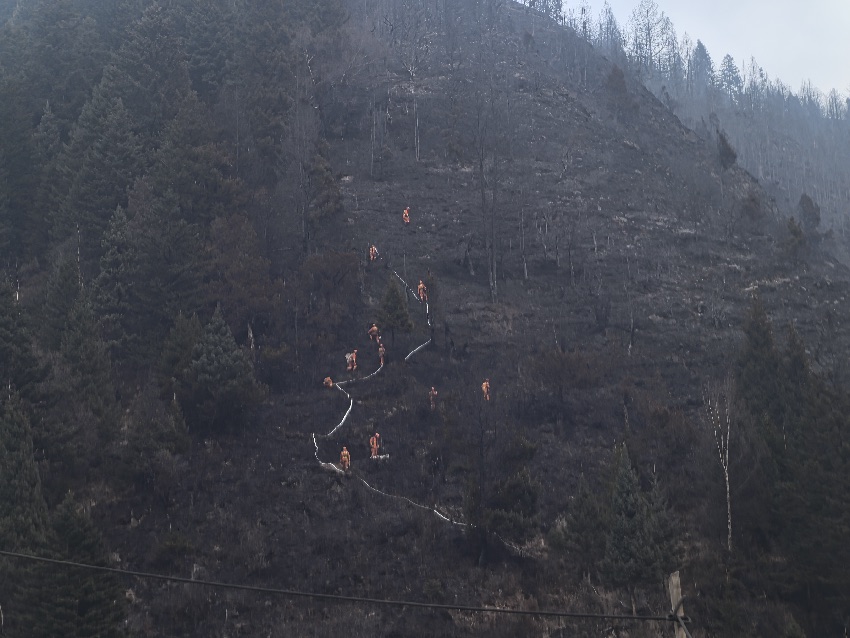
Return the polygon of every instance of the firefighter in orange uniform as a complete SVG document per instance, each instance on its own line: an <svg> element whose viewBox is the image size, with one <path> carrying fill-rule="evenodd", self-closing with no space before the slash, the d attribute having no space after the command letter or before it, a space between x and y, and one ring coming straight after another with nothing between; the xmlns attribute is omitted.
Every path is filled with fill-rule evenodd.
<svg viewBox="0 0 850 638"><path fill-rule="evenodd" d="M368 334L369 336L371 341L373 341L377 338L379 334L379 330L376 324L372 323L370 329L369 327Z"/></svg>
<svg viewBox="0 0 850 638"><path fill-rule="evenodd" d="M324 387L329 388L333 387L334 384L331 377L327 377L326 376L323 382Z"/></svg>
<svg viewBox="0 0 850 638"><path fill-rule="evenodd" d="M350 353L346 354L347 371L355 371L357 368L357 364L356 360L357 350L355 349Z"/></svg>
<svg viewBox="0 0 850 638"><path fill-rule="evenodd" d="M376 458L378 455L381 442L379 433L376 432L369 440L369 444L371 453L371 458Z"/></svg>
<svg viewBox="0 0 850 638"><path fill-rule="evenodd" d="M380 362L380 366L383 367L384 366L385 356L386 351L384 346L383 344L379 342L378 355L379 353Z"/></svg>
<svg viewBox="0 0 850 638"><path fill-rule="evenodd" d="M340 465L343 470L347 472L350 466L350 453L344 445L340 454Z"/></svg>
<svg viewBox="0 0 850 638"><path fill-rule="evenodd" d="M429 393L430 407L432 411L436 409L436 400L438 393L433 385Z"/></svg>
<svg viewBox="0 0 850 638"><path fill-rule="evenodd" d="M403 212L403 220L406 225L410 224L410 211L409 207L406 207Z"/></svg>
<svg viewBox="0 0 850 638"><path fill-rule="evenodd" d="M421 278L417 287L417 290L420 301L427 302L428 300L427 292L427 288Z"/></svg>
<svg viewBox="0 0 850 638"><path fill-rule="evenodd" d="M490 401L490 385L489 378L484 380L481 386L483 397L485 401Z"/></svg>
<svg viewBox="0 0 850 638"><path fill-rule="evenodd" d="M374 261L376 260L378 255L378 251L375 245L371 244L369 249L369 253L370 261Z"/></svg>

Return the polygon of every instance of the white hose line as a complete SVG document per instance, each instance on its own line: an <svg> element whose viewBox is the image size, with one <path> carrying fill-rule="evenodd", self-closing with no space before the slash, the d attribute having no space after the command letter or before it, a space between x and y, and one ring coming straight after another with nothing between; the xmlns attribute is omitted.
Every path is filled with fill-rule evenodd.
<svg viewBox="0 0 850 638"><path fill-rule="evenodd" d="M357 477L366 487L374 492L390 498L403 500L416 507L422 509L432 512L441 519L454 525L464 527L469 527L468 523L459 522L449 518L434 508L432 508L419 504L407 497L387 493L372 486L361 477Z"/></svg>
<svg viewBox="0 0 850 638"><path fill-rule="evenodd" d="M422 344L416 348L407 355L404 360L406 361L414 354L432 342L430 338L428 341Z"/></svg>
<svg viewBox="0 0 850 638"><path fill-rule="evenodd" d="M353 407L353 400L347 392L336 384L336 387L346 395L350 402L349 406L342 419L328 434L324 435L325 437L329 437L335 433L345 422L350 414ZM317 461L318 459L318 447L317 449ZM314 443L315 441L315 434L314 436Z"/></svg>
<svg viewBox="0 0 850 638"><path fill-rule="evenodd" d="M453 520L436 509L418 503L405 496L391 494L378 489L369 484L366 480L358 476L357 478L370 490L385 497L402 500L417 508L431 512L444 521L453 525L461 527L470 527L471 524ZM334 384L350 401L349 407L342 419L329 433L323 436L327 438L334 434L346 421L353 407L353 398L340 386L367 380L375 376L384 368L382 364L376 371L364 377L338 382ZM331 469L340 474L345 475L345 471L335 464L321 461L318 455L318 445L315 432L312 436L315 449L315 456L320 465ZM393 270L393 274L397 277L418 302L422 304L423 300L419 298L416 292ZM418 346L405 357L405 361L426 346L430 344L432 340L430 339L424 343ZM430 313L428 302L424 300L427 321L429 328L431 325ZM520 550L497 535L499 539L508 546L520 552Z"/></svg>
<svg viewBox="0 0 850 638"><path fill-rule="evenodd" d="M330 468L340 474L344 474L343 470L332 463L327 463L320 460L318 456L318 446L315 433L313 433L312 436L315 449L315 456L317 460L321 466Z"/></svg>
<svg viewBox="0 0 850 638"><path fill-rule="evenodd" d="M391 269L393 273L402 283L406 289L417 301L421 302L417 294L407 283L396 271Z"/></svg>

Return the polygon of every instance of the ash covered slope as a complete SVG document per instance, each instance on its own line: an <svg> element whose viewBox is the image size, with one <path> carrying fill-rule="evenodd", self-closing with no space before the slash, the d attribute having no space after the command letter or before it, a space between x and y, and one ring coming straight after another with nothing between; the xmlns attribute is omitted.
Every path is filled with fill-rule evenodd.
<svg viewBox="0 0 850 638"><path fill-rule="evenodd" d="M722 476L701 406L705 390L732 373L754 294L765 304L781 347L790 323L805 343L812 369L844 378L848 270L830 255L831 239L790 219L797 211L779 210L757 181L738 167L717 133L705 140L688 129L633 78L597 54L572 32L518 5L375 9L364 18L368 29L365 63L321 108L346 199L347 224L329 236L359 251L375 241L412 273L434 281L437 353L462 370L454 376L467 394L488 374L503 391L500 419L539 445L533 468L543 484L541 515L543 532L570 506L581 473L589 474L600 488L607 480L615 441L627 440L645 485L651 482L654 467L681 518L678 539L689 537L686 563L704 565L723 555L697 550L707 540L722 543L725 526ZM787 559L771 536L778 528L742 516L742 544L782 562ZM367 284L366 314L379 305L381 289ZM566 352L567 363L553 363L546 357L556 348ZM402 225L401 210L412 206L413 227ZM744 504L758 492L742 485L737 491ZM737 461L744 469L759 453L748 450Z"/></svg>
<svg viewBox="0 0 850 638"><path fill-rule="evenodd" d="M781 635L802 624L813 635L837 635L847 601L842 532L847 510L844 371L847 269L827 256L831 239L787 220L716 138L702 139L686 129L632 78L598 55L570 31L511 2L351 1L347 16L331 1L245 4L220 1L202 6L186 3L148 3L72 3L82 14L96 9L105 44L91 61L91 76L60 115L66 133L106 94L115 100L114 130L84 129L111 150L99 164L76 166L89 137L44 159L33 150L28 164L7 162L13 203L3 213L29 241L9 244L30 257L21 297L39 317L50 298L48 269L64 273L68 289L79 292L79 255L50 234L40 203L56 200L67 214L91 213L84 278L141 291L119 318L102 298L75 334L95 338L111 325L119 346L89 376L93 388L110 375L116 386L96 444L75 446L77 473L57 462L56 439L45 436L40 462L48 503L61 502L70 486L102 530L112 563L130 569L333 594L518 608L652 614L667 610L662 576L680 568L696 635ZM669 628L592 620L569 625L553 620L325 603L138 579L127 593L129 628L141 635L384 635L388 636L657 635ZM59 350L66 315L48 310L49 325L33 350L53 369L53 398L32 410L34 428L47 422L95 430L77 392L54 390L68 375ZM734 552L728 553L725 485L702 401L730 371L739 388L730 470ZM260 378L271 390L223 395L224 364L202 386L184 367L201 359L239 361L243 379ZM4 139L29 140L43 108L44 96L23 90L16 124L3 127ZM412 301L408 321L388 264L414 286L421 277L428 284L433 330ZM388 349L386 366L367 382L346 384L346 396L321 382L366 376L378 368L378 353L365 331L379 322ZM403 499L390 499L319 464L337 460L343 444L351 451L352 476ZM66 83L33 55L30 76L45 76L54 95L64 95ZM370 462L367 441L380 430L388 459ZM142 251L130 272L120 267L125 238ZM161 83L159 74L176 82L173 96L138 90ZM116 49L125 76L99 72ZM775 327L775 346L752 293L758 292ZM360 371L346 373L343 354L358 347ZM94 207L79 185L90 185L110 206ZM88 52L88 20L80 20L79 53ZM384 259L370 264L366 248L374 242ZM136 162L136 131L150 152ZM45 267L66 249L78 259ZM405 362L403 356L433 336L432 344ZM492 401L482 400L483 379L491 381ZM440 391L434 411L427 401L431 385ZM125 172L104 179L113 162ZM54 173L69 190L51 188ZM783 336L792 321L800 338Z"/></svg>

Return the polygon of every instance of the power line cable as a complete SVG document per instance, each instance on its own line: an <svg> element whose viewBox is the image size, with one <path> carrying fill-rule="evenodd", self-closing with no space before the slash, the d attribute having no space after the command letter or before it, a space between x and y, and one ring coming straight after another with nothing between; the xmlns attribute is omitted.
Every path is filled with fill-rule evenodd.
<svg viewBox="0 0 850 638"><path fill-rule="evenodd" d="M600 619L630 621L679 622L689 622L688 618L677 617L673 614L662 616L649 616L601 614L549 610L526 610L468 605L431 603L318 593L296 590L265 587L196 579L107 567L0 550L0 556L46 563L56 565L112 573L139 578L253 592L265 594L353 603L360 603L386 606L501 614L586 619Z"/></svg>

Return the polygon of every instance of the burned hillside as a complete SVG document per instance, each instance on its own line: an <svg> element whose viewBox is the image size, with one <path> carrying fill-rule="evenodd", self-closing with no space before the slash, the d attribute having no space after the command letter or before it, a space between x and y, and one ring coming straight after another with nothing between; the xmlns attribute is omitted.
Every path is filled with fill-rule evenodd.
<svg viewBox="0 0 850 638"><path fill-rule="evenodd" d="M3 106L0 223L5 272L0 339L9 398L3 401L3 480L22 475L0 510L0 549L209 581L333 595L518 609L649 616L668 614L667 575L679 570L693 636L827 635L845 627L848 597L842 533L848 512L846 424L848 273L840 240L819 228L811 199L790 210L736 163L735 150L721 130L690 131L621 64L605 58L571 28L519 4L496 2L288 2L253 8L232 3L100 3L80 0L15 11L1 33ZM57 573L4 557L0 594L11 635L26 635L32 616L43 635L385 635L655 635L673 630L662 622L541 617L340 603L130 577L88 581L86 606L74 591L84 572ZM52 59L46 45L62 38L69 60ZM377 430L383 441L381 459L370 459L369 439ZM385 363L367 330L380 326ZM344 355L356 349L358 368L347 371ZM337 464L345 445L352 465L343 473ZM69 87L64 64L79 69Z"/></svg>

